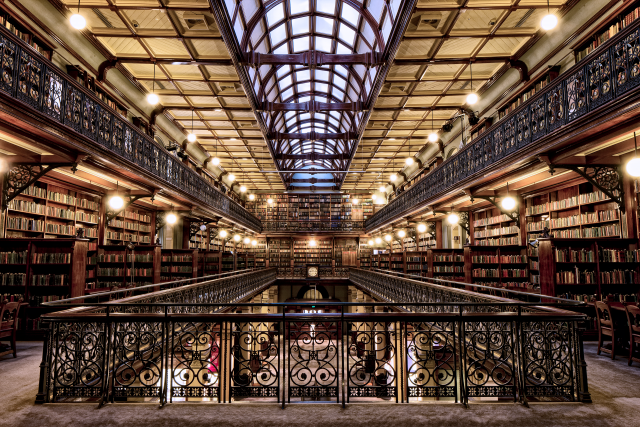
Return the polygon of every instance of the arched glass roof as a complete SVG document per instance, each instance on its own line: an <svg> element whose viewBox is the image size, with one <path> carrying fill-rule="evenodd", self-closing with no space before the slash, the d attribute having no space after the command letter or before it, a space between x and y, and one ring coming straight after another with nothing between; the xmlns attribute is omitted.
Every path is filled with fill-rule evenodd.
<svg viewBox="0 0 640 427"><path fill-rule="evenodd" d="M364 4L356 0L241 0L226 0L225 5L238 42L245 53L292 55L313 51L328 54L360 54L384 51L401 1L374 0ZM290 64L245 65L258 103L270 102L287 104L311 102L332 103L360 103L367 105L380 65L364 65L355 61L344 64L333 63L311 66L292 60ZM270 141L275 153L284 155L279 166L283 169L298 169L311 166L329 170L344 170L352 153L365 112L361 108L357 111L266 111L260 113L271 136L275 133L334 133L353 132L355 139L286 139ZM312 154L341 155L345 158L301 159L299 155ZM298 155L295 159L285 155Z"/></svg>

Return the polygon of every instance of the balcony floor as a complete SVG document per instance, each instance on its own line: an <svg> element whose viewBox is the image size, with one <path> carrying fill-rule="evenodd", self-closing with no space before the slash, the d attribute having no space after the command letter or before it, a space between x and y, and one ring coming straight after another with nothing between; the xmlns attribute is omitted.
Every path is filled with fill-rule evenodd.
<svg viewBox="0 0 640 427"><path fill-rule="evenodd" d="M306 426L403 426L407 425L504 426L508 425L552 427L563 426L601 426L614 425L636 427L640 425L640 364L636 363L629 367L626 360L619 357L614 361L603 355L597 357L595 343L585 343L590 389L594 404L533 404L528 408L513 403L499 404L475 404L466 410L462 405L446 404L412 404L398 405L394 403L362 404L350 404L344 410L337 404L291 404L283 412L278 405L258 403L218 404L171 404L161 409L155 404L112 404L97 410L95 404L57 404L35 405L42 342L20 342L17 360L8 355L0 358L0 407L2 411L0 426L22 427L31 426L121 426L152 427L184 425L265 426L301 425Z"/></svg>

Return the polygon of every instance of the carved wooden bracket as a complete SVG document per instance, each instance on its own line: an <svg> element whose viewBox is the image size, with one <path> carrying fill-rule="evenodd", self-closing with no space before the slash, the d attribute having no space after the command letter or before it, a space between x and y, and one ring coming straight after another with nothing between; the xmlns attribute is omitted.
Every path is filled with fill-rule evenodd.
<svg viewBox="0 0 640 427"><path fill-rule="evenodd" d="M623 213L625 212L624 198L624 190L622 182L622 173L619 166L601 165L588 165L584 166L561 164L550 164L550 168L561 168L570 170L578 174L605 194L612 200L616 202L620 211Z"/></svg>
<svg viewBox="0 0 640 427"><path fill-rule="evenodd" d="M57 168L71 166L73 172L75 173L77 167L77 163L60 163L47 165L31 163L17 163L13 164L9 163L8 168L4 175L3 183L2 202L2 211L6 210L11 201L47 173Z"/></svg>

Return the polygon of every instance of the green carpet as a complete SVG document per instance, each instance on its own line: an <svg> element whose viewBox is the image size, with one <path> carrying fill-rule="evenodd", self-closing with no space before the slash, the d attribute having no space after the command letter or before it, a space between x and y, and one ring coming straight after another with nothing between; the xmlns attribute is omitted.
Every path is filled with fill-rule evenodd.
<svg viewBox="0 0 640 427"><path fill-rule="evenodd" d="M542 427L571 426L581 427L592 426L640 427L640 365L627 366L626 359L611 360L605 356L596 356L594 344L586 344L589 384L594 404L534 404L529 408L514 403L473 405L468 409L456 404L352 404L343 409L337 404L291 404L283 411L279 406L270 404L173 404L160 408L154 404L114 404L98 409L96 404L58 404L34 405L38 382L38 372L41 354L41 342L24 342L19 344L18 359L7 356L0 359L0 426L16 427L27 426L47 427L51 426L90 427L115 426L155 427L170 426L188 427L201 426L222 426L279 427L292 425L303 426L390 426L394 427L409 426L507 426L511 427L538 426Z"/></svg>

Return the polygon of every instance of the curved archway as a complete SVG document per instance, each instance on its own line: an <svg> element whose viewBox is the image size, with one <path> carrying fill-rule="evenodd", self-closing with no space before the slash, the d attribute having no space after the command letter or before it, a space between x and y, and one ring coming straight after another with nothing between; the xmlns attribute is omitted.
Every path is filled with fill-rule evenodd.
<svg viewBox="0 0 640 427"><path fill-rule="evenodd" d="M307 299L309 298L305 298L305 294L310 291L316 291L323 297L320 299L326 299L330 298L330 296L328 292L324 286L320 285L304 285L298 292L296 296L297 299Z"/></svg>

